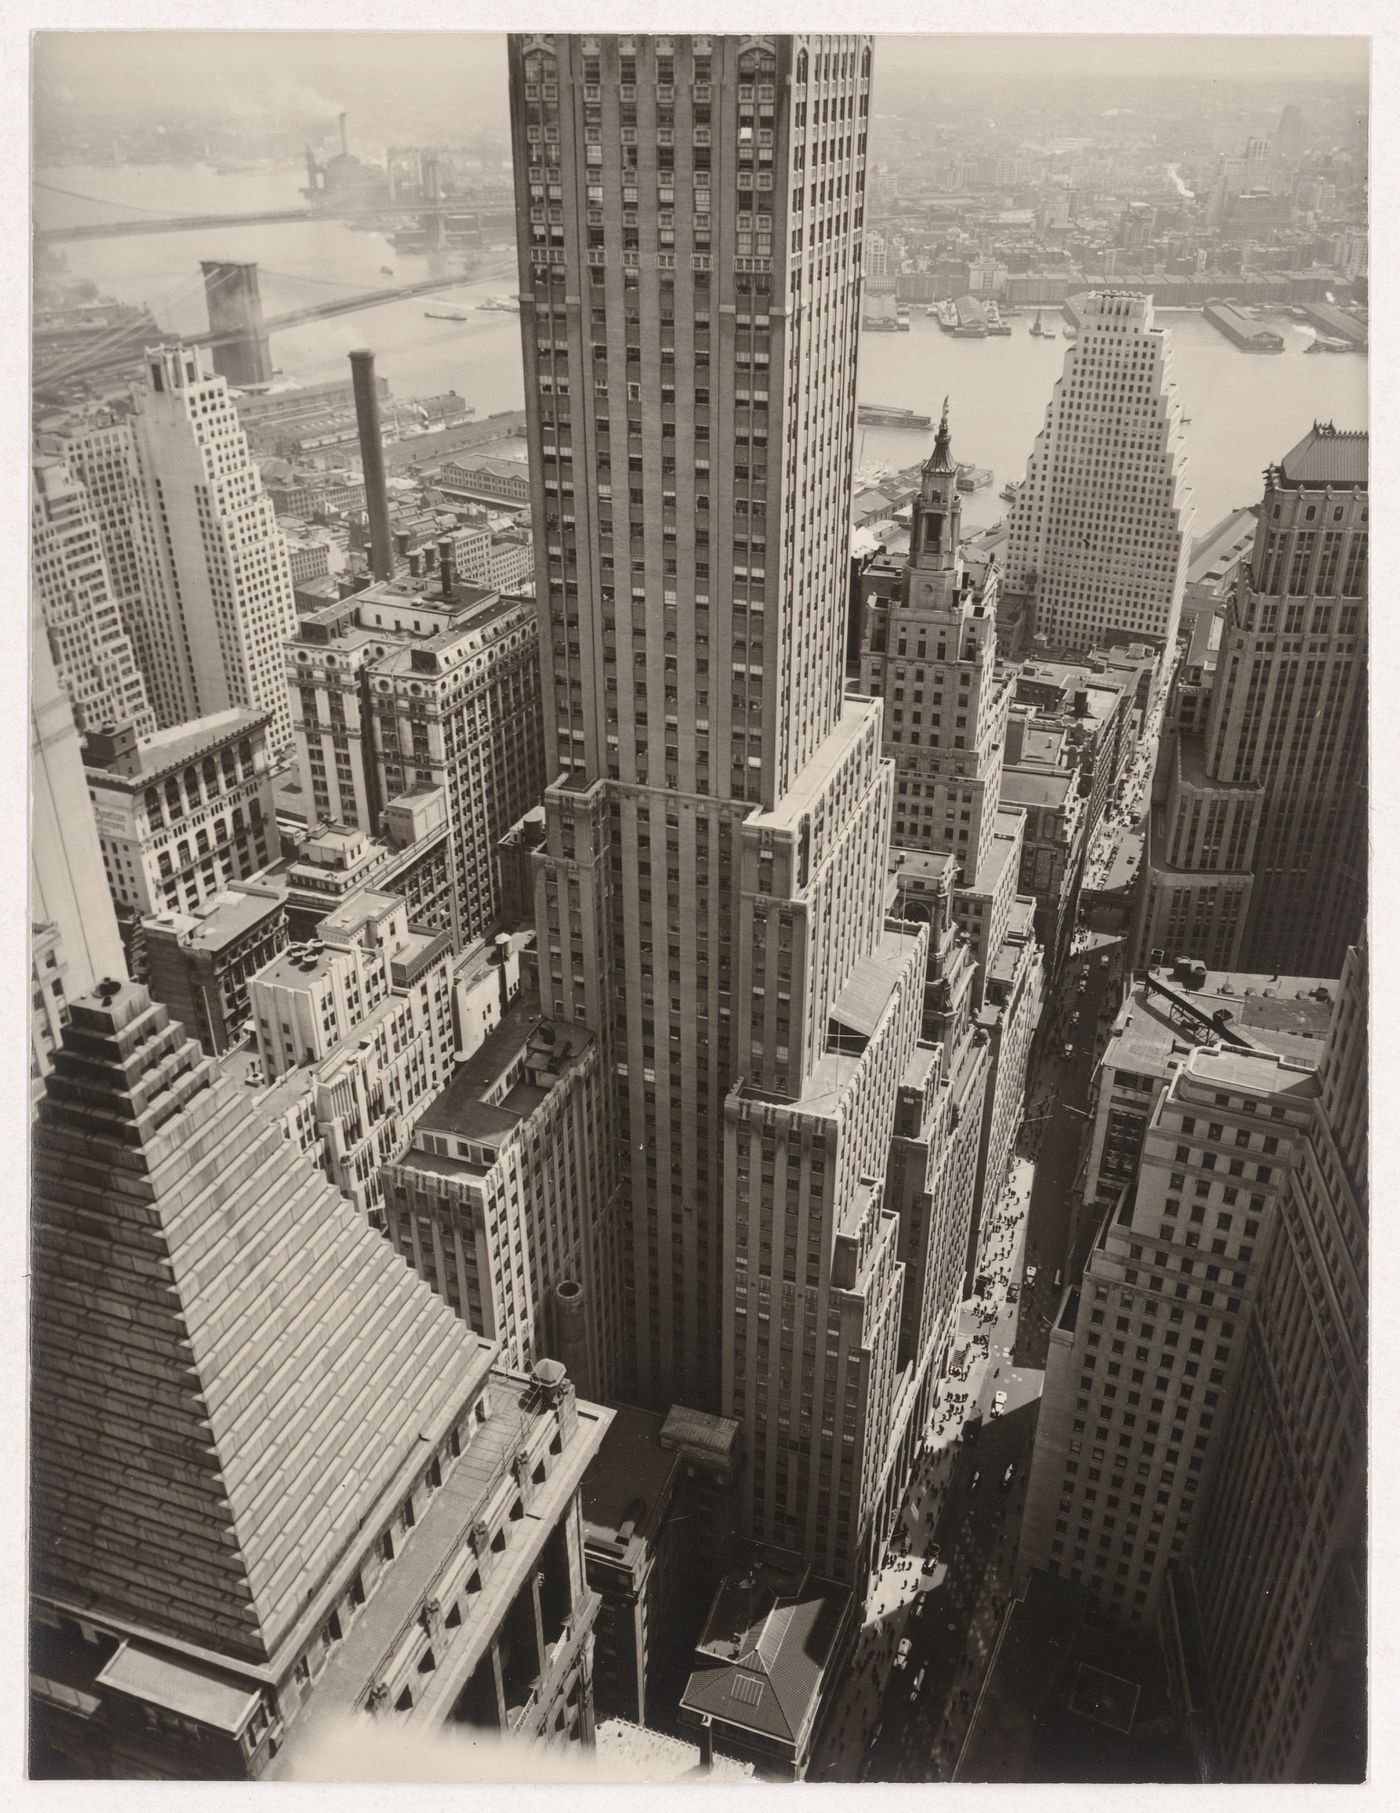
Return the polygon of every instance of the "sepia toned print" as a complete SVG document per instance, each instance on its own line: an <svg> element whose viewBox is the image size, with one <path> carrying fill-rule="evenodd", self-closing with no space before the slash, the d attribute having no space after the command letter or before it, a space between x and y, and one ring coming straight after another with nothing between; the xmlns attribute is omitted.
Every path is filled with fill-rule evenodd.
<svg viewBox="0 0 1400 1813"><path fill-rule="evenodd" d="M1368 49L1364 40L608 33L41 33L34 44L31 570L32 1338L29 1773L44 1779L1328 1783L1366 1780Z"/></svg>

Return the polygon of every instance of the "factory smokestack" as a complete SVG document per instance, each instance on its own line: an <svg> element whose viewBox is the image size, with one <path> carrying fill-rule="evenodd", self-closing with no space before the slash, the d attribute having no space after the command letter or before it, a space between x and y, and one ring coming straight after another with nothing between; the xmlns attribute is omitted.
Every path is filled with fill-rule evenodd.
<svg viewBox="0 0 1400 1813"><path fill-rule="evenodd" d="M371 349L357 349L350 353L353 386L370 537L371 570L376 581L388 580L393 575L393 555L388 504L386 474L375 369L375 355Z"/></svg>
<svg viewBox="0 0 1400 1813"><path fill-rule="evenodd" d="M339 125L341 152L343 156L349 156L348 137L348 114L342 111L339 115Z"/></svg>

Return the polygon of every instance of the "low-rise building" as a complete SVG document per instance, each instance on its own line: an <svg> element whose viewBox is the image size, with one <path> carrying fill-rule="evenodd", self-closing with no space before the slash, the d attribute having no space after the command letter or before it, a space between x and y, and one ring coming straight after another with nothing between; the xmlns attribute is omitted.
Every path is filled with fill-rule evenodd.
<svg viewBox="0 0 1400 1813"><path fill-rule="evenodd" d="M435 487L448 494L459 493L471 497L500 498L527 509L531 502L528 465L526 461L488 458L464 458L446 462L437 471L433 480Z"/></svg>
<svg viewBox="0 0 1400 1813"><path fill-rule="evenodd" d="M249 1002L262 1078L270 1082L300 1067L312 1075L315 1118L328 1174L344 1195L373 1221L381 1220L381 1168L403 1150L421 1113L447 1080L454 1054L451 945L448 935L411 926L402 897L364 889L322 921L318 940L290 947L249 982Z"/></svg>
<svg viewBox="0 0 1400 1813"><path fill-rule="evenodd" d="M721 1583L696 1650L691 1676L681 1702L682 1724L698 1732L703 1758L715 1752L752 1763L757 1777L798 1782L806 1776L822 1694L830 1683L848 1642L853 1599L847 1590L802 1568L788 1570L755 1554Z"/></svg>
<svg viewBox="0 0 1400 1813"><path fill-rule="evenodd" d="M146 959L146 983L152 998L162 1003L211 1056L220 1057L245 1034L249 1013L248 980L286 948L289 936L283 895L279 889L252 882L235 884L192 912L169 911L147 918L142 925Z"/></svg>

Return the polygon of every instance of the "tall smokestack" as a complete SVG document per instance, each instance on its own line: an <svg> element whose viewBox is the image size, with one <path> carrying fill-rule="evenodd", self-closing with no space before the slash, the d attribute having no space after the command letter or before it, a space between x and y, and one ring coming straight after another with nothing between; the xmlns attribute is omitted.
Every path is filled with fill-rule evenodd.
<svg viewBox="0 0 1400 1813"><path fill-rule="evenodd" d="M341 148L341 153L345 156L349 156L348 139L348 114L342 111L339 115L339 125Z"/></svg>
<svg viewBox="0 0 1400 1813"><path fill-rule="evenodd" d="M450 538L439 538L438 543L438 562L442 597L449 600L453 597L454 561L454 544Z"/></svg>
<svg viewBox="0 0 1400 1813"><path fill-rule="evenodd" d="M385 466L373 351L361 348L350 352L350 360L370 536L371 570L376 580L387 580L393 575L393 557Z"/></svg>

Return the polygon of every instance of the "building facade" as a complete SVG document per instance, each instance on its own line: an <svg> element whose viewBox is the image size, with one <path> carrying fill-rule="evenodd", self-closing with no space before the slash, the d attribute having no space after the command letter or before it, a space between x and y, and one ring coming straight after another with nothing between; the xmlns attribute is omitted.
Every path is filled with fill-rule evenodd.
<svg viewBox="0 0 1400 1813"><path fill-rule="evenodd" d="M1294 1163L1311 1122L1317 1089L1315 1066L1223 1040L1188 1050L1176 1062L1146 1130L1136 1174L1102 1217L1081 1282L1067 1290L1053 1327L1020 1543L1020 1567L1043 1567L1087 1587L1097 1612L1130 1629L1151 1623L1159 1613L1167 1570L1190 1554L1211 1482L1234 1462L1219 1438L1238 1390L1250 1319Z"/></svg>
<svg viewBox="0 0 1400 1813"><path fill-rule="evenodd" d="M617 1372L622 1258L614 1152L599 1072L596 1043L586 1029L542 1020L536 998L519 998L418 1121L410 1149L383 1171L385 1231L397 1250L470 1327L497 1342L510 1364L526 1368L547 1354L562 1358L576 1382L592 1396L612 1396Z"/></svg>
<svg viewBox="0 0 1400 1813"><path fill-rule="evenodd" d="M285 653L302 781L315 819L377 834L412 795L439 788L447 809L451 931L459 950L494 929L500 912L496 842L542 796L543 784L538 631L533 606L462 583L453 572L450 541L442 542L436 582L403 574L303 617Z"/></svg>
<svg viewBox="0 0 1400 1813"><path fill-rule="evenodd" d="M1322 1062L1312 1121L1281 1199L1278 1224L1264 1261L1235 1396L1220 1442L1230 1461L1218 1471L1190 1561L1191 1586L1220 1764L1227 1781L1359 1782L1366 1773L1366 1507L1367 1367L1364 1337L1368 1270L1367 1021L1365 956L1354 949L1348 956Z"/></svg>
<svg viewBox="0 0 1400 1813"><path fill-rule="evenodd" d="M1294 974L1339 974L1346 949L1358 938L1365 917L1367 860L1368 436L1318 424L1268 474L1249 566L1241 570L1229 605L1201 731L1178 722L1163 755L1154 789L1140 951L1197 956L1214 967Z"/></svg>
<svg viewBox="0 0 1400 1813"><path fill-rule="evenodd" d="M147 987L153 999L163 1004L210 1056L221 1057L246 1029L249 1015L248 980L285 949L290 939L282 890L247 882L224 891L192 912L169 911L147 918L142 925Z"/></svg>
<svg viewBox="0 0 1400 1813"><path fill-rule="evenodd" d="M60 681L68 695L80 733L110 725L130 723L139 737L155 730L155 719L108 571L100 526L83 487L61 461L39 456L32 465L31 556L35 594Z"/></svg>
<svg viewBox="0 0 1400 1813"><path fill-rule="evenodd" d="M295 632L296 616L287 552L224 378L212 375L201 348L166 346L149 351L130 431L141 502L136 550L147 623L145 645L155 670L146 676L159 721L170 726L234 708L256 709L269 715L268 746L277 753L292 741L282 643Z"/></svg>
<svg viewBox="0 0 1400 1813"><path fill-rule="evenodd" d="M322 1719L405 1743L453 1723L555 1743L591 1741L591 1593L584 1577L578 1486L611 1416L578 1401L562 1367L547 1364L528 1377L493 1368L494 1348L465 1329L284 1141L279 1130L136 985L115 983L77 1001L42 1102L35 1170L31 1771L51 1777L282 1779L327 1768Z"/></svg>
<svg viewBox="0 0 1400 1813"><path fill-rule="evenodd" d="M80 745L69 700L60 684L41 623L33 623L30 683L29 768L31 799L29 851L29 904L31 919L31 1090L36 1100L67 1021L69 1001L89 992L99 980L126 977L126 961L114 908L105 882L103 856L88 795Z"/></svg>
<svg viewBox="0 0 1400 1813"><path fill-rule="evenodd" d="M129 728L90 734L83 747L86 776L111 898L123 919L136 920L165 911L195 912L229 885L261 869L279 852L267 752L268 714L236 707L137 741Z"/></svg>
<svg viewBox="0 0 1400 1813"><path fill-rule="evenodd" d="M750 1458L744 1517L752 1530L808 1542L855 1570L872 1520L881 1406L891 1381L899 1277L878 1181L899 1073L917 1034L922 938L884 925L882 883L893 777L880 755L880 705L841 700L871 45L860 38L686 37L517 36L509 50L537 584L546 643L547 841L534 858L545 1013L594 1028L616 1097L630 1218L627 1314L638 1400L719 1409L742 1424ZM814 1378L801 1436L777 1429L778 1382L800 1351ZM821 1444L851 1436L823 1491ZM777 1200L763 1185L780 1144L786 1184Z"/></svg>
<svg viewBox="0 0 1400 1813"><path fill-rule="evenodd" d="M449 934L414 927L403 898L364 888L321 922L315 941L293 945L249 981L248 1000L262 1081L270 1084L293 1072L305 1072L327 1173L346 1198L377 1224L382 1223L383 1166L402 1152L421 1114L448 1079L455 1056L452 951Z"/></svg>
<svg viewBox="0 0 1400 1813"><path fill-rule="evenodd" d="M1034 598L1034 632L1056 648L1086 650L1102 641L1147 641L1169 650L1175 643L1194 515L1183 439L1182 416L1166 329L1155 325L1151 298L1124 292L1099 292L1078 300L1079 325L1010 513L1006 582L1009 591Z"/></svg>

